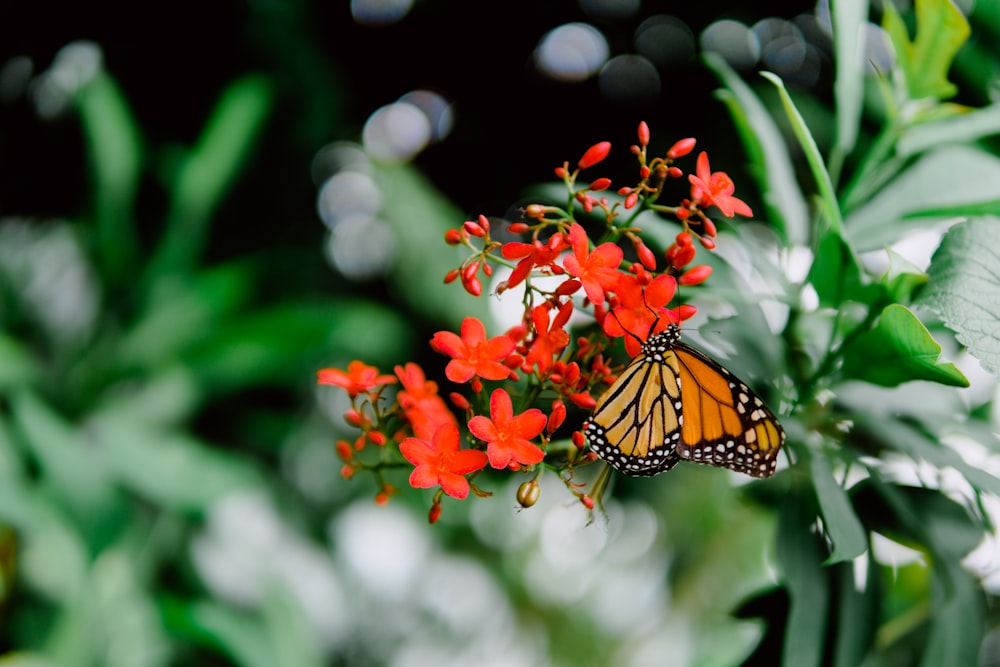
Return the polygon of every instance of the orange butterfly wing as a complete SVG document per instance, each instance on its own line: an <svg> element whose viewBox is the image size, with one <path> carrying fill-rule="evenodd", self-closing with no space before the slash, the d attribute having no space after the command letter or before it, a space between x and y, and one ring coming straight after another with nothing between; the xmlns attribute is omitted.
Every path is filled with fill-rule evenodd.
<svg viewBox="0 0 1000 667"><path fill-rule="evenodd" d="M681 460L724 467L756 477L768 477L774 473L779 449L786 436L774 415L746 385L715 361L679 340L680 329L672 324L665 332L652 336L618 379L599 400L584 430L590 445L601 458L628 475L654 475L672 468Z"/></svg>

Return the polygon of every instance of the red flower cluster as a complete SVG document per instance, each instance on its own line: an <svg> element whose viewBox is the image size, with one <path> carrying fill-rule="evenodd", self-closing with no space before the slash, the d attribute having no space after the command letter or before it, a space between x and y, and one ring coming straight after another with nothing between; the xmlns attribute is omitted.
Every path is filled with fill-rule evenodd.
<svg viewBox="0 0 1000 667"><path fill-rule="evenodd" d="M567 210L555 205L531 204L524 209L524 220L510 224L507 231L522 238L504 242L493 240L490 221L482 215L445 234L446 243L468 247L469 257L445 274L445 283L459 280L468 294L482 295L484 278L492 278L495 266L508 268L510 276L494 285L496 294L524 285L522 323L502 334L490 336L481 320L465 317L458 332L438 331L430 340L431 349L450 358L443 373L450 382L469 387L471 394L450 393L451 403L462 412L469 441L463 448L461 423L417 364L396 367L394 377L354 360L346 370L319 370L319 382L345 388L353 405L344 418L362 433L352 444L342 440L336 445L348 477L361 470L374 472L381 485L375 500L383 503L396 490L384 477L396 465L411 465L409 484L415 488L437 488L429 514L432 523L440 517L443 494L460 500L470 493L489 495L473 482L486 467L531 475L518 492L518 501L527 508L539 498L538 477L544 469L558 470L568 489L589 509L595 502L572 481L573 468L595 458L583 452L584 438L578 428L561 437L560 431L568 417L567 404L587 411L596 404L595 396L615 380L615 368L606 362L608 348L620 337L629 355L635 355L646 337L691 317L696 308L685 304L669 307L679 288L702 284L712 274L709 265L692 265L697 253L695 243L713 250L718 230L705 211L714 206L725 216L753 214L748 206L734 195L733 181L723 172L711 172L706 153L698 154L695 174L688 174L689 196L673 207L658 202L669 180L685 176L675 161L693 152L695 139L677 141L662 157L647 158L650 128L641 122L632 152L639 161L639 183L618 189L619 201L601 195L612 183L602 176L579 188L576 183L581 171L597 166L612 150L609 142L600 142L587 150L572 169L567 161L555 170L570 194ZM663 268L658 271L658 258L630 222L645 210L675 217L682 227L671 246L662 250ZM606 223L594 242L573 212L602 213ZM568 328L576 311L588 313L598 324L574 339ZM544 289L534 282L538 276L560 277L557 287ZM398 380L402 388L383 406L383 393ZM381 452L374 461L364 453L372 443ZM385 454L389 442L398 443L395 456ZM627 210L630 220L618 219Z"/></svg>

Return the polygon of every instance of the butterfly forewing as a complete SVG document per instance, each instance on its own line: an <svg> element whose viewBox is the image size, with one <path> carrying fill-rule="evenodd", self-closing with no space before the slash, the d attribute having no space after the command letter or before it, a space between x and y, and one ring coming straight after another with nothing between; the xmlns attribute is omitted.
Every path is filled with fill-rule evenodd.
<svg viewBox="0 0 1000 667"><path fill-rule="evenodd" d="M632 362L609 390L603 396L585 430L591 446L599 455L617 468L630 475L652 475L671 469L679 460L674 453L674 446L680 435L679 414L676 409L680 394L680 387L677 381L676 360L670 359L665 363L645 354L639 354Z"/></svg>
<svg viewBox="0 0 1000 667"><path fill-rule="evenodd" d="M773 414L747 386L715 361L679 340L679 329L672 324L664 333L651 337L622 375L600 399L585 431L592 448L613 466L629 475L652 475L668 470L682 460L724 467L757 477L768 477L774 473L778 451L786 436Z"/></svg>

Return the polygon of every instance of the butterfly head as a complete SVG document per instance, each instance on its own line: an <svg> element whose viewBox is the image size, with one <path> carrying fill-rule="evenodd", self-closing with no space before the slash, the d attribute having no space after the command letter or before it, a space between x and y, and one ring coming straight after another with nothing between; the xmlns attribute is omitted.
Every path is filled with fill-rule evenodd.
<svg viewBox="0 0 1000 667"><path fill-rule="evenodd" d="M649 336L643 344L643 350L648 356L651 351L661 351L671 349L681 340L681 330L679 325L675 323L670 323L664 331Z"/></svg>

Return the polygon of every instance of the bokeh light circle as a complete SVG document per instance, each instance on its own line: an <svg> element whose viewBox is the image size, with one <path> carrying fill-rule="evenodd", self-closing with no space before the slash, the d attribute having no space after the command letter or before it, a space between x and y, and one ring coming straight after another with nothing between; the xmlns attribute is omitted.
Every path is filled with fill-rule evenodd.
<svg viewBox="0 0 1000 667"><path fill-rule="evenodd" d="M706 27L700 36L700 47L705 51L717 53L733 68L739 70L749 69L757 63L760 53L760 45L754 33L743 23L733 20L726 19L715 22Z"/></svg>
<svg viewBox="0 0 1000 667"><path fill-rule="evenodd" d="M411 159L426 147L432 136L431 124L426 114L419 108L409 103L397 102L380 108L368 118L363 129L362 138L365 148L372 157L388 162L403 162Z"/></svg>
<svg viewBox="0 0 1000 667"><path fill-rule="evenodd" d="M543 73L556 80L570 82L582 81L594 75L607 60L609 53L609 46L603 34L597 29L585 23L568 23L553 29L544 35L534 53L534 60L537 68Z"/></svg>
<svg viewBox="0 0 1000 667"><path fill-rule="evenodd" d="M636 55L627 54L617 56L608 61L599 73L599 88L607 100L618 103L640 103L654 100L659 96L661 85L660 77L654 65L646 58Z"/></svg>
<svg viewBox="0 0 1000 667"><path fill-rule="evenodd" d="M689 61L695 53L695 42L693 33L688 25L678 18L664 14L653 16L643 21L635 31L634 44L637 52L659 67L668 67Z"/></svg>

